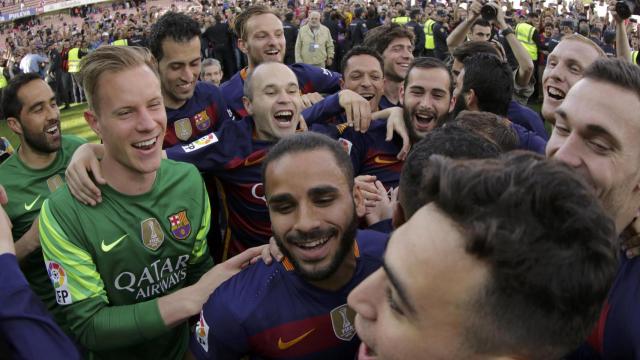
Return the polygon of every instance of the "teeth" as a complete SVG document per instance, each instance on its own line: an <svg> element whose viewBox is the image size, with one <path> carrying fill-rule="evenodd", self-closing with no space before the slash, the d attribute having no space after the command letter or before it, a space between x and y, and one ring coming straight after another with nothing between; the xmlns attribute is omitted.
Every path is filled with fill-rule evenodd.
<svg viewBox="0 0 640 360"><path fill-rule="evenodd" d="M269 55L274 55L278 53L280 51L276 50L269 50L265 52Z"/></svg>
<svg viewBox="0 0 640 360"><path fill-rule="evenodd" d="M153 138L151 139L133 144L133 146L139 148L143 148L151 146L155 144L156 142L156 138Z"/></svg>
<svg viewBox="0 0 640 360"><path fill-rule="evenodd" d="M294 114L290 111L280 111L276 113L275 116L291 116Z"/></svg>
<svg viewBox="0 0 640 360"><path fill-rule="evenodd" d="M416 119L420 122L429 122L434 118L432 117L434 116L430 115L425 116L416 114Z"/></svg>
<svg viewBox="0 0 640 360"><path fill-rule="evenodd" d="M562 91L556 88L550 86L549 88L548 86L548 94L552 96L560 98L564 98L565 97L565 93Z"/></svg>
<svg viewBox="0 0 640 360"><path fill-rule="evenodd" d="M46 129L45 132L50 133L48 134L53 134L58 131L58 125L56 125L58 124L54 125Z"/></svg>
<svg viewBox="0 0 640 360"><path fill-rule="evenodd" d="M370 99L374 98L375 95L369 94L361 94L361 96L367 100L372 100Z"/></svg>
<svg viewBox="0 0 640 360"><path fill-rule="evenodd" d="M315 241L303 244L298 244L299 247L307 249L315 248L316 247L322 245L328 241L329 239L328 237L324 237Z"/></svg>

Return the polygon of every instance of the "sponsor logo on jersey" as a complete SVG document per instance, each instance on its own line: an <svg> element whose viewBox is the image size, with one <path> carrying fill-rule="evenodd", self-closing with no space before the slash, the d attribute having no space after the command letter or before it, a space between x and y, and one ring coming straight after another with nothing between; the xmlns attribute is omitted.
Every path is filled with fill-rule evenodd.
<svg viewBox="0 0 640 360"><path fill-rule="evenodd" d="M348 140L343 138L339 138L338 141L338 142L349 155L350 153L353 145L351 141Z"/></svg>
<svg viewBox="0 0 640 360"><path fill-rule="evenodd" d="M38 195L30 204L24 203L24 207L25 211L30 211L34 206L40 198L41 196L42 195Z"/></svg>
<svg viewBox="0 0 640 360"><path fill-rule="evenodd" d="M355 311L350 308L346 303L330 311L331 320L333 329L336 336L338 338L345 341L349 341L355 336L356 332L354 325L355 315L356 315Z"/></svg>
<svg viewBox="0 0 640 360"><path fill-rule="evenodd" d="M195 121L196 128L201 131L203 131L207 129L211 126L211 122L209 117L205 110L204 110L197 114L193 117Z"/></svg>
<svg viewBox="0 0 640 360"><path fill-rule="evenodd" d="M278 348L281 350L286 350L292 347L300 342L309 335L315 330L315 327L296 338L292 340L288 341L283 341L281 337L278 340Z"/></svg>
<svg viewBox="0 0 640 360"><path fill-rule="evenodd" d="M178 257L159 259L144 267L140 273L136 273L128 271L121 272L114 280L114 287L119 290L123 290L135 295L136 300L143 300L163 295L171 289L185 280L187 273L187 266L190 255L182 255Z"/></svg>
<svg viewBox="0 0 640 360"><path fill-rule="evenodd" d="M168 219L170 223L172 233L175 238L181 240L186 239L191 233L191 225L189 220L187 216L187 211L183 210L169 216Z"/></svg>
<svg viewBox="0 0 640 360"><path fill-rule="evenodd" d="M57 174L47 179L47 184L50 191L53 192L55 191L64 184L62 177Z"/></svg>
<svg viewBox="0 0 640 360"><path fill-rule="evenodd" d="M195 330L195 334L197 342L201 345L205 352L208 352L208 339L209 327L204 317L203 311L202 309L200 313L200 317L196 325Z"/></svg>
<svg viewBox="0 0 640 360"><path fill-rule="evenodd" d="M68 287L67 275L63 267L58 263L54 261L46 261L46 266L49 277L53 285L55 292L56 298L56 302L61 305L68 305L72 303L72 297Z"/></svg>
<svg viewBox="0 0 640 360"><path fill-rule="evenodd" d="M101 245L101 250L106 253L109 252L123 240L125 240L123 239L129 235L127 233L116 240L108 244L105 244L104 240L102 240Z"/></svg>
<svg viewBox="0 0 640 360"><path fill-rule="evenodd" d="M187 153L197 150L201 148L217 142L219 141L217 137L214 133L210 133L196 140L189 144L182 146L183 150Z"/></svg>
<svg viewBox="0 0 640 360"><path fill-rule="evenodd" d="M257 183L253 185L251 189L251 193L254 198L263 200L266 204L266 198L265 196L263 183Z"/></svg>
<svg viewBox="0 0 640 360"><path fill-rule="evenodd" d="M157 219L153 218L149 218L141 222L141 231L142 241L145 247L154 251L158 249L162 244L164 240L164 233L161 226Z"/></svg>
<svg viewBox="0 0 640 360"><path fill-rule="evenodd" d="M374 161L376 164L385 165L394 164L400 162L397 158L389 156L382 155L378 155L374 157Z"/></svg>
<svg viewBox="0 0 640 360"><path fill-rule="evenodd" d="M191 123L189 118L184 118L174 122L174 127L175 133L177 138L183 141L187 141L192 135L192 128Z"/></svg>

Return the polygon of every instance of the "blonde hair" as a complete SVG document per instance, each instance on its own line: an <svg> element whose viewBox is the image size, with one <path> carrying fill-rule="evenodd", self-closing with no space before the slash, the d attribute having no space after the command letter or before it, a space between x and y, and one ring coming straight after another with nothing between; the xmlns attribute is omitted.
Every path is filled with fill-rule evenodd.
<svg viewBox="0 0 640 360"><path fill-rule="evenodd" d="M149 67L158 78L157 65L156 61L148 49L140 47L112 46L103 46L92 52L81 59L81 68L79 74L81 83L83 87L90 109L96 112L99 101L96 101L98 81L101 75L108 72L115 73L145 65Z"/></svg>
<svg viewBox="0 0 640 360"><path fill-rule="evenodd" d="M562 41L571 40L578 41L590 46L597 52L599 57L604 58L608 57L607 56L603 49L594 42L588 38L582 35L575 33L573 34L567 35L563 37L562 36L561 43Z"/></svg>

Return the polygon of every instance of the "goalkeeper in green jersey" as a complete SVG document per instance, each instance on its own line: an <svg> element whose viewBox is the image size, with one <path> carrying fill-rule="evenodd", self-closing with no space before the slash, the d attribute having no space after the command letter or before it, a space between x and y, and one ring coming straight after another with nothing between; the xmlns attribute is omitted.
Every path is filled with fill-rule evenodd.
<svg viewBox="0 0 640 360"><path fill-rule="evenodd" d="M26 73L14 77L2 91L2 112L8 126L21 140L16 152L0 165L0 182L5 188L9 197L9 201L5 208L13 225L12 234L15 244L16 256L23 272L31 287L47 306L49 310L54 310L55 302L53 290L44 265L37 229L37 217L43 202L58 188L63 184L66 167L77 147L84 143L83 139L72 136L61 136L60 113L55 100L55 95L50 86L35 73Z"/></svg>
<svg viewBox="0 0 640 360"><path fill-rule="evenodd" d="M208 271L212 266L206 241L210 218L209 200L199 173L194 166L161 159L163 138L166 126L166 116L155 62L149 52L143 48L104 46L82 59L81 77L89 105L85 118L104 143L104 156L99 164L106 184L101 185L102 202L94 207L84 205L73 198L66 186L51 196L42 207L39 224L42 249L49 276L55 289L56 300L65 318L65 325L79 344L88 351L87 357L106 359L146 358L151 359L182 359L187 348L188 338L187 318L197 314L219 280L220 272Z"/></svg>

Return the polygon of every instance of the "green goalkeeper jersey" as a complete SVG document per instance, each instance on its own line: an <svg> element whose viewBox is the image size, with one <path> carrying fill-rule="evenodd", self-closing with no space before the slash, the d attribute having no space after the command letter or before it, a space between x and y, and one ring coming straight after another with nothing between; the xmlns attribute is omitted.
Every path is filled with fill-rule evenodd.
<svg viewBox="0 0 640 360"><path fill-rule="evenodd" d="M54 194L43 205L39 220L42 249L48 273L55 290L56 300L65 319L64 326L70 329L73 336L89 353L86 357L104 359L181 359L188 346L188 327L186 322L170 329L165 326L159 312L157 298L196 282L213 264L207 248L206 235L209 229L210 209L208 198L200 173L191 165L163 159L157 173L153 188L145 194L134 196L123 195L107 185L101 186L102 202L94 207L86 206L74 199L66 186Z"/></svg>
<svg viewBox="0 0 640 360"><path fill-rule="evenodd" d="M4 207L13 225L12 232L14 241L19 240L29 229L37 216L44 201L57 189L63 185L66 168L75 150L86 141L81 138L73 136L62 136L61 145L53 162L45 168L39 169L34 169L23 163L16 151L13 155L0 165L0 183L5 187L10 202ZM21 268L31 287L53 313L57 315L54 310L55 300L52 287L44 264L41 250L37 249L27 256L21 263Z"/></svg>

